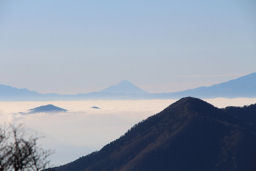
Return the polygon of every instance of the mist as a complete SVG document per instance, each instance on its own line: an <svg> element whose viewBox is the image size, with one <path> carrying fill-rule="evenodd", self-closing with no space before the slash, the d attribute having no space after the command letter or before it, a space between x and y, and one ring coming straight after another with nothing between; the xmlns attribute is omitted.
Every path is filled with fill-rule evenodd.
<svg viewBox="0 0 256 171"><path fill-rule="evenodd" d="M103 100L69 101L39 101L35 102L31 101L21 102L0 102L0 124L22 124L27 129L40 137L40 145L54 151L54 154L50 157L52 166L63 164L74 160L80 157L88 154L94 151L100 150L103 146L116 139L122 135L135 124L159 112L177 100L172 100ZM228 106L242 106L256 103L256 98L236 98L232 99L222 98L216 98L212 99L204 99L208 102L218 107L222 108ZM68 112L58 113L48 113L24 114L30 109L47 104L52 104L68 110ZM91 106L96 106L101 109L95 109Z"/></svg>

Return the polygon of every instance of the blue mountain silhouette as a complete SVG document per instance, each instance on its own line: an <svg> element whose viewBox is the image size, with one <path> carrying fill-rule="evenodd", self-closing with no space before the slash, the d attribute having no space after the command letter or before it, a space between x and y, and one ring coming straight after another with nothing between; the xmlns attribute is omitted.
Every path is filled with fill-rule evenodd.
<svg viewBox="0 0 256 171"><path fill-rule="evenodd" d="M49 105L45 105L34 108L29 110L29 113L45 113L60 112L67 112L67 110L53 105L51 104L47 104Z"/></svg>
<svg viewBox="0 0 256 171"><path fill-rule="evenodd" d="M11 99L28 98L33 98L39 96L40 96L40 94L34 91L33 91L26 89L20 89L13 87L1 84L0 85L0 99Z"/></svg>
<svg viewBox="0 0 256 171"><path fill-rule="evenodd" d="M201 87L184 91L172 93L171 93L167 96L178 97L188 96L205 97L209 97L207 98L216 97L256 97L256 73L253 73L248 75L244 76L225 82L206 87Z"/></svg>
<svg viewBox="0 0 256 171"><path fill-rule="evenodd" d="M148 93L146 92L142 89L136 86L127 80L124 80L119 83L115 85L109 87L99 92L104 93L114 93L119 94L117 93L133 94L144 94Z"/></svg>
<svg viewBox="0 0 256 171"><path fill-rule="evenodd" d="M229 81L214 85L205 87L200 87L183 91L166 93L151 93L147 92L130 82L126 80L97 92L94 92L82 94L69 95L51 94L42 94L26 89L20 89L13 87L4 85L0 85L0 100L63 100L86 99L156 99L154 98L161 99L180 98L186 96L192 96L202 98L227 97L227 98L242 97L256 97L256 72L248 75L237 78Z"/></svg>

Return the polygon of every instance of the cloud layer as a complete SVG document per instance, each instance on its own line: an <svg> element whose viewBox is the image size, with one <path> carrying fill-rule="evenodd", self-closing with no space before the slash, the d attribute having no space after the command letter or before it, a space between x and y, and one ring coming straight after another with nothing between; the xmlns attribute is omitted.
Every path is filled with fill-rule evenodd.
<svg viewBox="0 0 256 171"><path fill-rule="evenodd" d="M132 126L136 123L150 116L159 112L176 100L104 100L96 100L92 101L69 101L39 102L0 102L0 124L6 124L10 123L17 124L23 124L28 129L37 133L38 136L43 137L40 142L43 146L54 150L55 152L51 157L53 166L54 165L62 164L73 160L79 157L87 154L93 151L98 150L104 145L119 137L127 131ZM208 102L213 104L218 107L233 106L241 106L256 103L256 99L237 98L233 99L218 98L216 99L206 99ZM68 110L70 112L62 113L54 113L22 114L19 112L25 112L29 109L46 104L52 104ZM93 109L92 106L97 106L101 109Z"/></svg>

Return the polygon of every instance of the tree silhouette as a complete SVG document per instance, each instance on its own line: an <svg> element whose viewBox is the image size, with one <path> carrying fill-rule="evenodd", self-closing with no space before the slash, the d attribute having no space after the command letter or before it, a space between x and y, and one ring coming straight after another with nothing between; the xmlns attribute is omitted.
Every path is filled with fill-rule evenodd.
<svg viewBox="0 0 256 171"><path fill-rule="evenodd" d="M19 171L30 170L37 171L45 169L49 163L48 157L52 153L48 150L44 150L43 148L39 147L37 143L38 141L38 137L28 136L22 127L23 126L14 126L12 125L7 128L0 128L0 171L5 171L10 170Z"/></svg>

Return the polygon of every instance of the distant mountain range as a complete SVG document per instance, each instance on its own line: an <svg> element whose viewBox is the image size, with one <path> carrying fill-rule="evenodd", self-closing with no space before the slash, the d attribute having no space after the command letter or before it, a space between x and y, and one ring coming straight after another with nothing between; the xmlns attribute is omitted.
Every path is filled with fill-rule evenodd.
<svg viewBox="0 0 256 171"><path fill-rule="evenodd" d="M175 97L193 96L200 97L205 97L209 98L214 97L232 97L230 98L237 97L256 97L256 73L253 73L248 75L232 80L222 83L214 85L207 87L201 87L184 91L172 93L169 94L170 96Z"/></svg>
<svg viewBox="0 0 256 171"><path fill-rule="evenodd" d="M0 100L6 100L19 99L23 99L36 98L40 96L41 96L41 94L34 91L31 91L27 89L20 89L13 87L0 84Z"/></svg>
<svg viewBox="0 0 256 171"><path fill-rule="evenodd" d="M137 124L129 130L126 134L102 148L101 150L80 158L75 161L59 167L46 170L49 171L107 171L115 170L122 171L134 170L143 171L215 171L256 171L256 104L243 107L229 107L222 109L217 108L206 102L196 98L188 97L180 100L171 105L159 113Z"/></svg>
<svg viewBox="0 0 256 171"><path fill-rule="evenodd" d="M222 83L206 87L201 87L187 90L183 91L166 93L151 93L147 92L128 81L122 81L116 85L111 86L101 91L82 94L69 95L51 94L42 94L32 91L25 89L19 89L12 87L4 85L0 85L0 100L65 100L88 99L163 99L180 98L186 96L192 96L202 98L226 97L230 98L239 97L256 97L256 72L248 75L232 80Z"/></svg>

